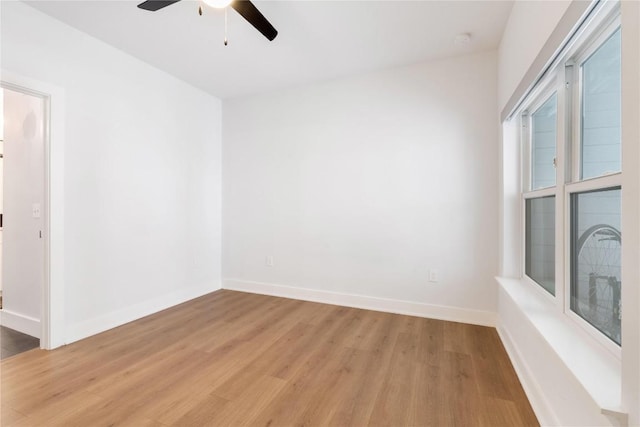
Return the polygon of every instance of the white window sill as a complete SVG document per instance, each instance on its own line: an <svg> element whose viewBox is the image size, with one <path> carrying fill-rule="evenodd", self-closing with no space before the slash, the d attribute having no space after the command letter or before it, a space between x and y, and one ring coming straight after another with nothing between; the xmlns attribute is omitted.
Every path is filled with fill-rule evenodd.
<svg viewBox="0 0 640 427"><path fill-rule="evenodd" d="M615 416L622 421L626 421L626 414L621 405L621 361L579 327L545 298L520 279L497 277L500 286L522 312L555 352L559 358L600 408L603 414Z"/></svg>

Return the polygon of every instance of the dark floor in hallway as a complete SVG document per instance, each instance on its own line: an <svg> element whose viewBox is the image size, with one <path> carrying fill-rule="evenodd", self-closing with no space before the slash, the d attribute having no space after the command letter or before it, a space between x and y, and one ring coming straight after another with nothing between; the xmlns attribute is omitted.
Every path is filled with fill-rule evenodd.
<svg viewBox="0 0 640 427"><path fill-rule="evenodd" d="M14 355L39 347L39 339L0 325L0 344L1 350L0 355L0 359L5 359Z"/></svg>

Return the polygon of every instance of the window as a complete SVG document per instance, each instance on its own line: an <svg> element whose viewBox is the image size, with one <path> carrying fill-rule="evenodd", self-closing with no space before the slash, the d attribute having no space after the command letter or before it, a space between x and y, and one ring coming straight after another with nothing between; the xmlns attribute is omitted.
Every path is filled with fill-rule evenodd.
<svg viewBox="0 0 640 427"><path fill-rule="evenodd" d="M551 89L546 90L531 103L529 110L534 111L529 115L526 110L523 115L523 139L530 142L527 150L529 171L525 185L524 197L525 201L525 262L524 269L526 276L550 294L555 295L556 288L555 251L556 227L555 223L556 207L556 174L557 140L558 98L557 92Z"/></svg>
<svg viewBox="0 0 640 427"><path fill-rule="evenodd" d="M617 345L621 345L621 242L621 191L620 187L621 157L621 33L618 22L614 22L580 54L575 56L579 69L577 78L580 96L570 107L580 113L579 141L574 141L579 150L577 169L573 175L574 180L566 185L569 196L570 276L569 309Z"/></svg>
<svg viewBox="0 0 640 427"><path fill-rule="evenodd" d="M551 295L555 295L556 290L555 247L556 231L555 222L556 208L555 204L556 182L556 166L558 107L558 96L556 92L547 90L530 105L532 112L529 116L526 112L523 116L524 139L529 141L528 154L528 184L525 183L525 255L524 270L526 275Z"/></svg>
<svg viewBox="0 0 640 427"><path fill-rule="evenodd" d="M592 22L592 26L573 40L525 101L521 110L523 153L522 200L524 212L523 238L524 242L523 272L534 286L545 291L566 314L592 333L595 338L611 346L621 346L621 269L621 193L621 34L619 20L612 8L610 14Z"/></svg>
<svg viewBox="0 0 640 427"><path fill-rule="evenodd" d="M570 304L571 310L588 322L617 344L621 344L621 312L620 308L621 286L621 242L620 219L620 188L615 188L571 194L571 293Z"/></svg>
<svg viewBox="0 0 640 427"><path fill-rule="evenodd" d="M581 68L582 77L581 82L582 89L581 104L582 117L581 122L581 178L586 179L621 171L621 159L620 155L621 135L621 42L619 27L595 52L582 63Z"/></svg>
<svg viewBox="0 0 640 427"><path fill-rule="evenodd" d="M538 198L528 199L525 206L526 218L525 225L526 223L525 244L526 248L525 273L544 289L553 295L555 294L555 196L547 196Z"/></svg>
<svg viewBox="0 0 640 427"><path fill-rule="evenodd" d="M541 188L554 186L556 179L555 175L556 141L557 95L554 93L545 103L532 114L531 124L532 134L532 146L531 150L532 158L532 190Z"/></svg>

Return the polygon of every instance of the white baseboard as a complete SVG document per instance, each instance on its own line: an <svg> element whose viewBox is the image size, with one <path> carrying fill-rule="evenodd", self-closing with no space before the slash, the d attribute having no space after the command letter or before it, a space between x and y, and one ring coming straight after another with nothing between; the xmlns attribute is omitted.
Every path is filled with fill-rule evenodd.
<svg viewBox="0 0 640 427"><path fill-rule="evenodd" d="M454 307L436 305L350 294L303 288L267 283L230 279L223 279L222 289L232 290L281 297L344 306L428 318L495 327L497 314L492 312Z"/></svg>
<svg viewBox="0 0 640 427"><path fill-rule="evenodd" d="M39 339L41 336L41 324L39 319L33 318L28 316L2 309L0 312L0 324L6 327L23 333L35 337Z"/></svg>
<svg viewBox="0 0 640 427"><path fill-rule="evenodd" d="M65 340L67 344L77 341L150 315L171 307L221 289L219 282L214 284L207 284L188 288L160 296L156 298L103 315L77 323L68 326Z"/></svg>
<svg viewBox="0 0 640 427"><path fill-rule="evenodd" d="M559 426L561 424L551 406L547 400L545 394L518 349L515 345L508 331L500 324L497 329L500 338L505 348L518 377L535 414L541 426Z"/></svg>

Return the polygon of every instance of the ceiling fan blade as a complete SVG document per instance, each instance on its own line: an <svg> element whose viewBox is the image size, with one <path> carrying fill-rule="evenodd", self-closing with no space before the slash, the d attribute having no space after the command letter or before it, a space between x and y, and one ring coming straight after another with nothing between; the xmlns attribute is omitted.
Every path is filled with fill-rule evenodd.
<svg viewBox="0 0 640 427"><path fill-rule="evenodd" d="M274 40L278 33L276 30L256 7L250 0L235 0L229 5L234 9L270 41Z"/></svg>
<svg viewBox="0 0 640 427"><path fill-rule="evenodd" d="M145 10L152 11L156 11L172 4L176 3L181 0L147 0L142 3L138 4L137 7Z"/></svg>

